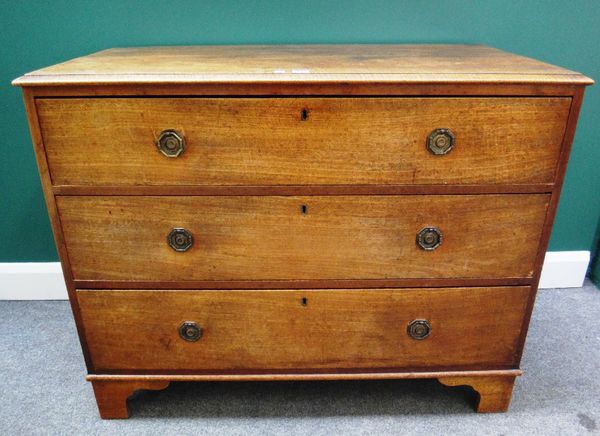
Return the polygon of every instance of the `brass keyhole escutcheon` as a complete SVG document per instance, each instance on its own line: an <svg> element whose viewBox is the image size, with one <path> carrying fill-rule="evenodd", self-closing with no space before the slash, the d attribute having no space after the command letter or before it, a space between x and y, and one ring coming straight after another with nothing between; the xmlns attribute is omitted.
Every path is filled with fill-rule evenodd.
<svg viewBox="0 0 600 436"><path fill-rule="evenodd" d="M183 135L179 132L175 130L169 129L161 132L157 140L157 146L160 152L164 155L172 158L180 156L183 152L185 148L185 139Z"/></svg>
<svg viewBox="0 0 600 436"><path fill-rule="evenodd" d="M180 325L179 330L179 334L182 339L190 342L194 342L201 338L203 332L202 328L192 321L185 321Z"/></svg>
<svg viewBox="0 0 600 436"><path fill-rule="evenodd" d="M443 237L441 231L436 227L426 227L417 232L417 242L418 246L424 250L429 251L433 250L437 248L441 245Z"/></svg>
<svg viewBox="0 0 600 436"><path fill-rule="evenodd" d="M193 244L193 237L192 233L187 230L183 228L173 228L169 233L167 237L167 241L170 247L174 250L178 252L184 252L191 248Z"/></svg>
<svg viewBox="0 0 600 436"><path fill-rule="evenodd" d="M439 128L432 131L429 135L427 139L427 147L432 154L437 155L444 155L450 152L453 147L455 142L455 138L453 133L450 129L444 128Z"/></svg>
<svg viewBox="0 0 600 436"><path fill-rule="evenodd" d="M431 327L428 321L423 319L417 319L412 321L408 324L407 331L408 335L413 339L418 340L422 340L426 338L430 335L431 331Z"/></svg>

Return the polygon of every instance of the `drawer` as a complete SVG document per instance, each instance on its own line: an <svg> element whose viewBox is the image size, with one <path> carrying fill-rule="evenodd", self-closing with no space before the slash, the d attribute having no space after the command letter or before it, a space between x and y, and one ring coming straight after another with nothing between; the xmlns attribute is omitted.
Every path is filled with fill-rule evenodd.
<svg viewBox="0 0 600 436"><path fill-rule="evenodd" d="M152 281L228 280L436 278L488 278L531 277L549 199L547 194L514 194L510 195L475 195L289 196L57 196L56 200L74 280L129 280ZM438 230L442 245L427 251L417 244L417 234L423 235L424 248L434 248ZM426 235L420 231L428 228L434 229Z"/></svg>
<svg viewBox="0 0 600 436"><path fill-rule="evenodd" d="M342 290L196 291L127 291L85 290L77 292L87 345L96 372L159 371L259 371L300 369L305 371L378 368L431 369L470 367L499 369L516 365L517 346L530 291L530 287L498 287L494 288L463 288Z"/></svg>
<svg viewBox="0 0 600 436"><path fill-rule="evenodd" d="M465 184L552 183L570 106L570 98L493 98L86 98L36 99L36 105L52 181L56 185L253 185L356 184ZM425 147L430 133L439 128L450 129L454 137L454 147L445 155L435 155ZM167 157L159 152L157 142L164 130L176 130L185 142L184 151L177 157ZM171 137L171 150L177 150L177 138Z"/></svg>

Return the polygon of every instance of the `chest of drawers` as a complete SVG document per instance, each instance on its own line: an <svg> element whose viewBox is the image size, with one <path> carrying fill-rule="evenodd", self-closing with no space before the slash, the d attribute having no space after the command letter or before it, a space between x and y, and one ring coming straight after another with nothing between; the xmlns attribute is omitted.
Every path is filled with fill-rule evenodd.
<svg viewBox="0 0 600 436"><path fill-rule="evenodd" d="M478 412L506 411L520 359L584 90L591 80L574 72L483 46L299 46L181 47L111 49L27 74L13 83L22 86L32 137L50 217L89 374L102 418L127 418L127 398L137 389L163 389L172 381L436 378L445 385L470 385L479 395Z"/></svg>

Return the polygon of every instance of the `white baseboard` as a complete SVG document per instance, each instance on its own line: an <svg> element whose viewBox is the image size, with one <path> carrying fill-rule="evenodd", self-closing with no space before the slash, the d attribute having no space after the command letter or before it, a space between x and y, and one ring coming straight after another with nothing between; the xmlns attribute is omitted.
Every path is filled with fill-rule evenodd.
<svg viewBox="0 0 600 436"><path fill-rule="evenodd" d="M59 300L68 298L59 261L49 263L0 263L0 300ZM563 252L547 252L544 263L540 283L540 288L557 288L582 287L590 260L590 251L565 251Z"/></svg>
<svg viewBox="0 0 600 436"><path fill-rule="evenodd" d="M49 262L47 263L0 263L0 300L59 300L68 298L66 287L63 277L61 266L59 262Z"/></svg>
<svg viewBox="0 0 600 436"><path fill-rule="evenodd" d="M544 261L539 286L539 288L561 288L582 287L590 261L590 251L561 251L559 252L547 252Z"/></svg>

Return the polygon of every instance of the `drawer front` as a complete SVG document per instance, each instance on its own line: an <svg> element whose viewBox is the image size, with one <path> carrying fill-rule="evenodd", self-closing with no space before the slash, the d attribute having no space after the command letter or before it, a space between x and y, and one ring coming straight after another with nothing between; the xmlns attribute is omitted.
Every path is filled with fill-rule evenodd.
<svg viewBox="0 0 600 436"><path fill-rule="evenodd" d="M355 184L414 184L549 183L553 180L570 105L571 98L119 98L45 99L35 100L52 180L55 185L216 185ZM425 147L430 133L439 128L450 130L454 136L454 147L445 155L435 155ZM183 152L176 157L167 157L159 152L157 142L164 130L175 130L185 142ZM171 136L170 154L178 154L178 139Z"/></svg>
<svg viewBox="0 0 600 436"><path fill-rule="evenodd" d="M56 196L57 204L73 275L76 280L135 280L148 281L310 279L462 278L466 277L485 278L531 277L549 199L547 194L499 195L312 196L304 197L234 196L158 196ZM435 235L420 233L425 228L439 229L442 244L432 250L426 250L417 245L417 233L423 236L421 243L435 243ZM186 249L186 241L193 243L186 251L177 251L173 248Z"/></svg>
<svg viewBox="0 0 600 436"><path fill-rule="evenodd" d="M440 369L453 367L504 368L516 365L517 344L530 291L530 287L499 287L495 288L463 288L346 290L192 291L122 291L86 290L77 292L87 343L96 372L159 371L228 371L281 370L397 368L410 369Z"/></svg>

